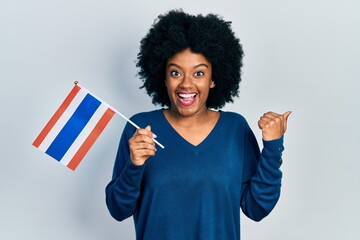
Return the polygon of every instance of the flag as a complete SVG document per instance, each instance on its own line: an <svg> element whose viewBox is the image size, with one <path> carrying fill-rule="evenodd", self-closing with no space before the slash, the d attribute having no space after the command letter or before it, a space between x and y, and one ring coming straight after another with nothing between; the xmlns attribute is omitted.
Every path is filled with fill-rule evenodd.
<svg viewBox="0 0 360 240"><path fill-rule="evenodd" d="M41 150L59 162L74 171L116 112L110 105L96 97L86 89L76 83L75 85L63 102L45 126L33 143L33 146Z"/></svg>

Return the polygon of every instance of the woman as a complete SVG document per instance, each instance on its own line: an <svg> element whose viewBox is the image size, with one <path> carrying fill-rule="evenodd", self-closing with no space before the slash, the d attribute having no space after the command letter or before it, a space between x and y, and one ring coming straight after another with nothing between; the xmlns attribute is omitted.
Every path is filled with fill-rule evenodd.
<svg viewBox="0 0 360 240"><path fill-rule="evenodd" d="M112 179L106 189L106 203L112 216L120 221L133 215L137 239L240 239L240 208L249 218L258 221L267 216L274 207L279 198L282 174L279 169L282 162L283 138L289 113L282 114L268 112L261 117L258 123L262 133L264 147L261 153L253 133L246 121L240 114L218 110L238 95L241 72L243 52L239 41L234 35L229 22L226 22L216 15L195 16L179 11L171 11L159 17L141 43L137 66L140 68L139 74L144 82L143 86L154 102L166 108L137 114L131 119L143 128L137 130L131 125L127 124L121 138ZM157 136L153 133L158 134L158 140L165 145L165 149L157 149L153 139Z"/></svg>

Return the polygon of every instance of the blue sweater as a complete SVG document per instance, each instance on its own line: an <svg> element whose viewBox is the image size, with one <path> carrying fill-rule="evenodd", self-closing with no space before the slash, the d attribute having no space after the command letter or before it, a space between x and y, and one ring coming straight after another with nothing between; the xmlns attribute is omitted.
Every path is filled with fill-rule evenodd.
<svg viewBox="0 0 360 240"><path fill-rule="evenodd" d="M165 149L158 148L155 156L148 159L144 166L136 166L130 162L128 141L136 130L132 125L127 124L121 138L114 168L112 180L106 188L106 202L111 215L116 219L120 221L133 215L137 239L148 239L191 240L240 239L240 207L245 215L254 220L259 221L270 213L279 199L282 174L280 169L283 146L283 138L271 141L263 141L264 147L261 153L254 135L246 121L242 116L236 113L220 111L221 115L214 128L204 141L197 146L192 145L180 136L167 121L161 109L150 112L137 114L131 119L141 127L151 126L154 133L158 136L157 140L164 145Z"/></svg>

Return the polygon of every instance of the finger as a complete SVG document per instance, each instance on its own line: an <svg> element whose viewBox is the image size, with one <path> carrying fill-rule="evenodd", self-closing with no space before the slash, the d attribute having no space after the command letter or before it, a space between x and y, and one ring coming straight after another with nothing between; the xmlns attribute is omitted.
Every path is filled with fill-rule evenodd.
<svg viewBox="0 0 360 240"><path fill-rule="evenodd" d="M151 134L151 135L152 138L156 138L157 137L156 134L154 134L151 130L151 126L149 125L144 129L147 129Z"/></svg>
<svg viewBox="0 0 360 240"><path fill-rule="evenodd" d="M136 135L138 136L134 136L130 139L129 140L130 147L135 150L140 149L148 148L155 149L155 143L153 139L145 135Z"/></svg>
<svg viewBox="0 0 360 240"><path fill-rule="evenodd" d="M258 121L258 125L260 129L264 129L268 124L269 123L261 119Z"/></svg>
<svg viewBox="0 0 360 240"><path fill-rule="evenodd" d="M151 132L151 126L149 124L145 129L150 132Z"/></svg>
<svg viewBox="0 0 360 240"><path fill-rule="evenodd" d="M148 126L147 127L143 129L141 128L136 130L136 134L141 135L145 135L151 138L153 137L151 130L151 128L152 127Z"/></svg>
<svg viewBox="0 0 360 240"><path fill-rule="evenodd" d="M154 134L151 131L151 127L149 126L145 127L147 128L141 129L137 129L132 138L132 142L137 143L145 143L153 145L155 145L155 143L153 137Z"/></svg>
<svg viewBox="0 0 360 240"><path fill-rule="evenodd" d="M132 162L136 165L142 165L146 162L148 158L155 155L155 151L154 150L146 149L139 149L141 150L137 150L131 153L130 157Z"/></svg>
<svg viewBox="0 0 360 240"><path fill-rule="evenodd" d="M284 116L281 114L280 114L273 112L268 112L266 113L262 116L270 119L279 121L277 119L283 120L282 119Z"/></svg>
<svg viewBox="0 0 360 240"><path fill-rule="evenodd" d="M147 135L141 134L137 134L139 135L134 135L130 140L132 143L137 144L145 143L148 144L155 145L155 143L153 139L154 138L152 138Z"/></svg>
<svg viewBox="0 0 360 240"><path fill-rule="evenodd" d="M288 111L283 114L285 120L284 121L284 128L286 132L287 126L287 122L288 118L292 112L293 111Z"/></svg>
<svg viewBox="0 0 360 240"><path fill-rule="evenodd" d="M293 111L288 111L283 114L283 115L286 120L287 120L290 115L292 112Z"/></svg>
<svg viewBox="0 0 360 240"><path fill-rule="evenodd" d="M260 117L260 121L261 120L264 122L269 123L277 121L276 120L276 118L272 116L268 115L263 115L265 116Z"/></svg>
<svg viewBox="0 0 360 240"><path fill-rule="evenodd" d="M134 143L145 142L153 144L155 144L154 137L153 139L153 134L146 129L138 129L134 134L129 140L130 141Z"/></svg>
<svg viewBox="0 0 360 240"><path fill-rule="evenodd" d="M280 115L279 116L271 114L267 114L263 116L259 119L265 124L266 124L270 126L274 126L276 124L281 124L282 126L283 117L284 116Z"/></svg>
<svg viewBox="0 0 360 240"><path fill-rule="evenodd" d="M147 142L141 141L143 142L136 142L134 145L134 149L138 150L143 149L145 149L154 150L155 152L156 148L154 142Z"/></svg>
<svg viewBox="0 0 360 240"><path fill-rule="evenodd" d="M129 144L132 162L137 163L135 164L140 165L144 163L150 156L154 156L157 150L153 141L148 142L144 141L140 141L140 137L141 138L144 137L147 139L151 139L150 138L144 135L140 135L139 138L135 137L129 140Z"/></svg>
<svg viewBox="0 0 360 240"><path fill-rule="evenodd" d="M146 128L142 129L138 129L137 131L139 134L143 134L149 136L150 138L154 138L158 137L151 131L151 127L149 124Z"/></svg>
<svg viewBox="0 0 360 240"><path fill-rule="evenodd" d="M139 149L141 150L137 150L133 155L133 159L136 161L142 160L145 161L151 156L155 156L156 152L155 150L147 149Z"/></svg>
<svg viewBox="0 0 360 240"><path fill-rule="evenodd" d="M259 122L258 120L258 125L261 130L272 128L275 126L277 126L283 128L284 116L280 114L278 114L274 112L268 112L264 114L261 116Z"/></svg>

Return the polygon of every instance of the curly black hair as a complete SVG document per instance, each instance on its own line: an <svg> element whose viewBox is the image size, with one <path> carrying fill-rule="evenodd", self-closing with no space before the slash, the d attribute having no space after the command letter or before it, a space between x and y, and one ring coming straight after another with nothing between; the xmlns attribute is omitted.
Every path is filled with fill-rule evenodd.
<svg viewBox="0 0 360 240"><path fill-rule="evenodd" d="M184 12L181 10L172 10L165 14L158 17L147 34L140 42L140 51L137 56L137 62L136 66L140 68L138 74L143 83L141 88L145 88L153 103L169 107L171 104L165 84L166 72L166 63L169 58L187 48L193 52L202 54L212 65L212 78L215 84L215 88L211 88L206 104L208 108L218 109L224 106L228 102L233 102L233 98L239 95L239 84L241 80L241 74L242 60L244 53L239 40L235 35L231 28L231 22L224 21L221 17L213 14L204 15L191 15Z"/></svg>

